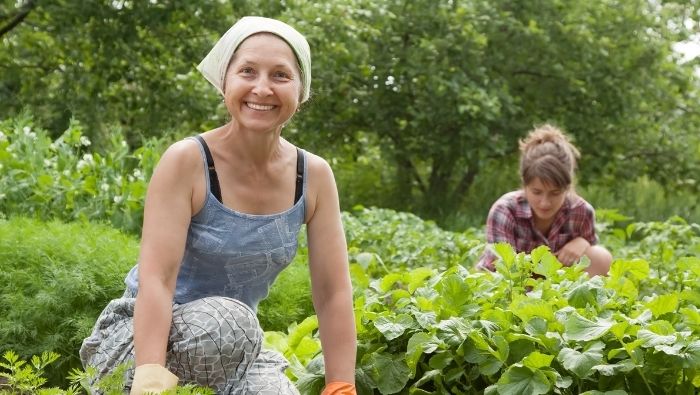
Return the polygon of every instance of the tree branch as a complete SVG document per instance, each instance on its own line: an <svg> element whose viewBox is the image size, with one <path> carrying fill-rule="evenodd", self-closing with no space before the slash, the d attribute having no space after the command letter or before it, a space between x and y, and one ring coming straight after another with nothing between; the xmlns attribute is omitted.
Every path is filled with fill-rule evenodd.
<svg viewBox="0 0 700 395"><path fill-rule="evenodd" d="M5 25L0 28L0 37L1 37L16 27L27 17L31 10L35 8L36 4L34 0L28 0L18 11L18 13Z"/></svg>

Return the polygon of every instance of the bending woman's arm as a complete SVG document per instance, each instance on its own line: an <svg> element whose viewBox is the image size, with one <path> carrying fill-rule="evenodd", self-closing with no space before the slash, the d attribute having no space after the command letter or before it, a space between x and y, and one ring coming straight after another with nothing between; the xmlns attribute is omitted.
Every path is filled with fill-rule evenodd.
<svg viewBox="0 0 700 395"><path fill-rule="evenodd" d="M310 204L310 216L307 226L313 303L319 320L319 328L325 363L326 383L341 382L354 384L354 378L356 351L356 335L352 296L352 290L348 266L347 247L341 220L337 189L332 172L328 164L321 158L310 156L310 180L314 180L314 186Z"/></svg>
<svg viewBox="0 0 700 395"><path fill-rule="evenodd" d="M191 142L183 141L173 145L165 152L156 168L149 184L144 211L144 219L138 269L138 280L139 286L134 315L134 339L136 366L151 364L165 365L167 342L172 319L172 301L180 262L183 255L187 231L192 213L192 194L193 168L197 169L197 152L192 150ZM200 171L203 165L199 164Z"/></svg>

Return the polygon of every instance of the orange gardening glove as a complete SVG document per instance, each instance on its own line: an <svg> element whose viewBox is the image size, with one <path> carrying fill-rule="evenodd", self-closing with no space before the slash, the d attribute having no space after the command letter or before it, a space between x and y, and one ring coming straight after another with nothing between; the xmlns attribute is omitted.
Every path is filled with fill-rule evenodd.
<svg viewBox="0 0 700 395"><path fill-rule="evenodd" d="M324 389L321 395L356 395L356 389L354 385L349 383L343 382L332 382L327 384Z"/></svg>

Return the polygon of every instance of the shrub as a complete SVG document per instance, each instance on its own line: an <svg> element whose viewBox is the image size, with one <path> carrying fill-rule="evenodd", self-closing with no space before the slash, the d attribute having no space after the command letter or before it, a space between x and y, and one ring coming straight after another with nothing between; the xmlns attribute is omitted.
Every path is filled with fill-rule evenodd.
<svg viewBox="0 0 700 395"><path fill-rule="evenodd" d="M314 314L314 310L311 295L310 276L308 266L308 256L303 232L300 232L300 247L294 260L279 276L271 288L268 297L261 302L258 309L258 317L262 328L266 331L284 331L291 323L300 322L310 315Z"/></svg>
<svg viewBox="0 0 700 395"><path fill-rule="evenodd" d="M52 141L45 130L35 127L30 116L24 116L0 122L0 217L19 213L45 220L58 219L65 221L81 220L108 221L118 228L137 234L142 224L143 200L145 196L147 182L160 154L163 142L155 139L146 141L142 147L131 152L119 129L111 130L111 140L105 141L104 154L90 145L91 141L84 136L81 124L74 120L60 137Z"/></svg>
<svg viewBox="0 0 700 395"><path fill-rule="evenodd" d="M28 218L12 218L0 221L0 310L0 352L12 349L23 357L40 354L44 351L54 351L65 357L46 371L52 384L65 377L69 369L80 366L77 352L82 341L90 332L98 315L110 299L120 296L124 289L123 277L137 259L137 243L132 236L125 235L109 226L82 222L66 224L55 221L47 223Z"/></svg>

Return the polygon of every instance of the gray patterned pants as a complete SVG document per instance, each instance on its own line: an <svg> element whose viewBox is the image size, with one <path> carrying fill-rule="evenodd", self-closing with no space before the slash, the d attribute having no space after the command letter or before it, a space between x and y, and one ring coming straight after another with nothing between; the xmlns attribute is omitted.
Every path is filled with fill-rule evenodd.
<svg viewBox="0 0 700 395"><path fill-rule="evenodd" d="M170 330L166 360L166 367L180 378L180 383L192 383L213 388L219 394L300 394L284 373L288 363L280 353L269 350L261 350L263 334L254 312L240 301L223 297L209 297L183 304L173 304L173 322ZM122 298L112 300L100 315L90 336L84 340L79 352L83 365L97 367L98 379L111 372L118 364L133 361L134 356L133 333L133 312L136 298L127 290ZM127 371L126 386L130 388L134 368Z"/></svg>

